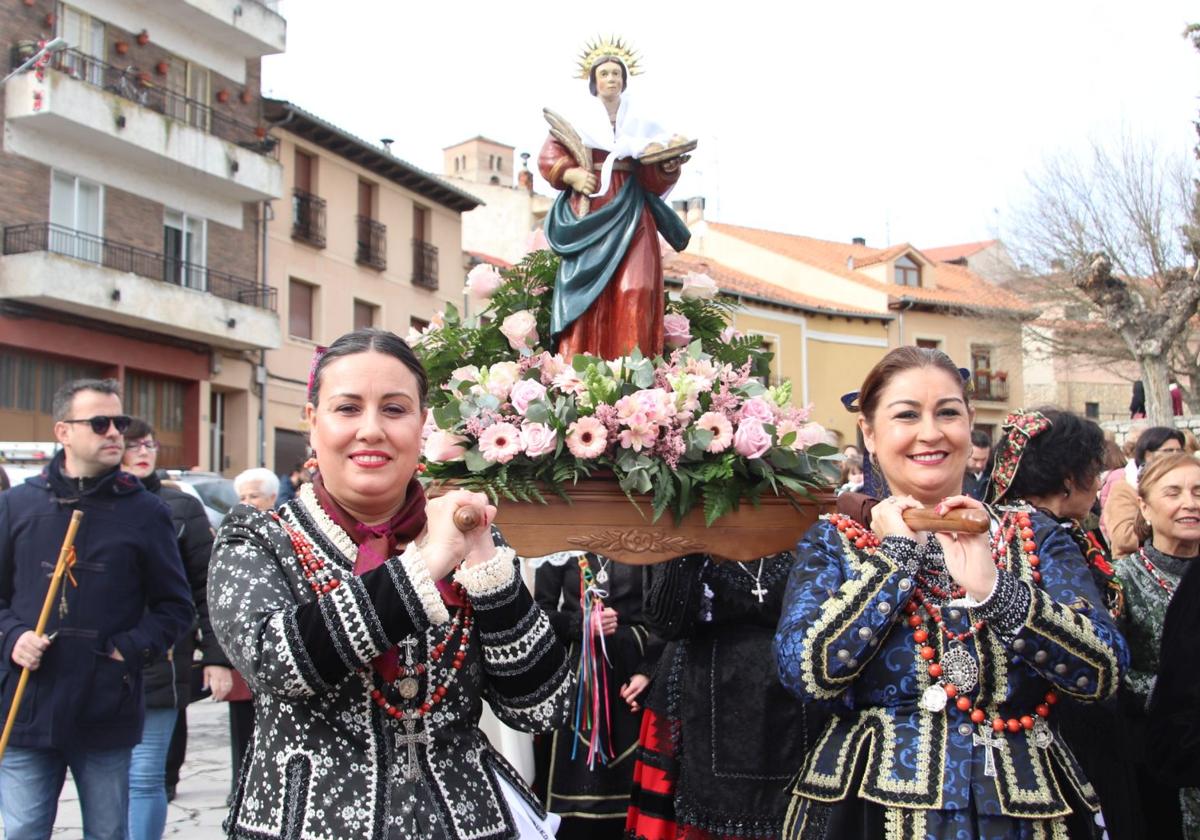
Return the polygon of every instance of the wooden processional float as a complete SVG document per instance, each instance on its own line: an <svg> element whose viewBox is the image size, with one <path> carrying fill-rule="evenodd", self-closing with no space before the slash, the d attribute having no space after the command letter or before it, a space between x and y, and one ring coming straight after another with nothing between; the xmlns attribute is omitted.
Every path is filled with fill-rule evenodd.
<svg viewBox="0 0 1200 840"><path fill-rule="evenodd" d="M635 507L615 481L593 479L578 483L571 491L571 503L549 494L545 503L508 501L499 506L495 524L520 557L537 557L561 551L589 551L626 564L649 565L692 553L706 553L718 560L748 561L795 548L802 535L823 513L834 512L834 495L825 493L798 500L764 494L756 507L748 502L720 517L710 526L705 524L703 510L693 509L679 524L666 515L655 524L647 513L651 505L648 496ZM982 510L954 510L942 518L929 509L906 509L903 519L913 530L982 533L989 528L988 515ZM456 524L465 531L475 527L481 514L476 508L464 507L455 514Z"/></svg>

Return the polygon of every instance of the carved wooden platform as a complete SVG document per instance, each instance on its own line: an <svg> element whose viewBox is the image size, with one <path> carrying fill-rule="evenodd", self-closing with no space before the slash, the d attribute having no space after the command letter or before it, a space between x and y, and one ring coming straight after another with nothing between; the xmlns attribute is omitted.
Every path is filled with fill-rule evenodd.
<svg viewBox="0 0 1200 840"><path fill-rule="evenodd" d="M704 552L720 558L746 561L794 548L799 538L822 512L833 511L834 497L830 494L801 504L799 511L786 497L764 496L757 508L748 503L718 519L710 528L705 525L702 509L695 509L677 526L669 513L653 524L650 497L640 501L640 510L631 503L614 480L590 479L569 488L570 504L555 496L547 496L548 504L502 502L495 522L520 556L533 557L566 550L589 550L625 563L639 565L656 563L689 553Z"/></svg>

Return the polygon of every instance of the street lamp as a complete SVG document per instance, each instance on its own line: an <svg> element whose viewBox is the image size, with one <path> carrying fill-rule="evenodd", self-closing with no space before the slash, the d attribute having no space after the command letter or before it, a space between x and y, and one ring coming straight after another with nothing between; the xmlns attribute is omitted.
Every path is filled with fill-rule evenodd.
<svg viewBox="0 0 1200 840"><path fill-rule="evenodd" d="M35 64L46 54L59 52L68 47L67 40L61 37L56 37L47 43L36 53L17 68L11 72L0 81L0 86L2 86L15 76L31 67Z"/></svg>

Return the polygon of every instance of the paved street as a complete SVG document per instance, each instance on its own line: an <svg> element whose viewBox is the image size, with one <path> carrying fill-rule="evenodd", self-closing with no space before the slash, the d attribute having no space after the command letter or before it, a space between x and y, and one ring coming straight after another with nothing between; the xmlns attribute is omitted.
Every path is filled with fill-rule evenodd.
<svg viewBox="0 0 1200 840"><path fill-rule="evenodd" d="M169 806L165 836L198 840L217 840L224 837L220 825L227 812L225 801L230 787L230 756L227 704L201 701L189 707L189 746L176 798ZM60 801L60 806L53 836L65 840L77 840L82 837L81 822L76 793L72 780L68 777Z"/></svg>

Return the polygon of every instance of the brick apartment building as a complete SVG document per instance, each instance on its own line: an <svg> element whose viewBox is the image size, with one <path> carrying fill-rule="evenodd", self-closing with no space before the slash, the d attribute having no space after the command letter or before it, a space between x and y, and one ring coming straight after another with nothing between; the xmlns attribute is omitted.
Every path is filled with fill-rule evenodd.
<svg viewBox="0 0 1200 840"><path fill-rule="evenodd" d="M282 195L282 170L260 99L260 59L285 48L286 23L269 4L255 0L73 0L12 0L0 5L0 41L11 53L6 73L56 35L70 46L52 57L42 72L22 72L0 90L4 145L0 151L0 190L6 198L0 216L0 441L50 440L50 395L63 380L82 375L115 376L124 384L126 410L154 423L165 446L159 462L166 466L199 466L230 474L263 461L261 443L266 404L264 352L281 344L276 294L264 281L262 241L267 202Z"/></svg>

